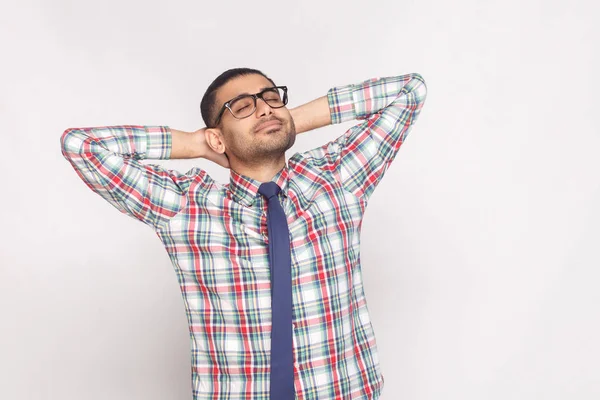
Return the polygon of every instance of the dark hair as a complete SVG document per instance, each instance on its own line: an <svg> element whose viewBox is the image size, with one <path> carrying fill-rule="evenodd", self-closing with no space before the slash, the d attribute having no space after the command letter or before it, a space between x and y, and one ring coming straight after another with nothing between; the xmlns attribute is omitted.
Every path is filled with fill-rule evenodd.
<svg viewBox="0 0 600 400"><path fill-rule="evenodd" d="M207 127L214 127L214 123L221 106L220 104L216 104L216 96L217 90L236 77L253 74L257 74L261 75L271 82L272 86L276 86L272 80L262 72L258 70L250 68L234 68L226 71L219 75L209 86L204 94L200 104L201 114L204 122Z"/></svg>

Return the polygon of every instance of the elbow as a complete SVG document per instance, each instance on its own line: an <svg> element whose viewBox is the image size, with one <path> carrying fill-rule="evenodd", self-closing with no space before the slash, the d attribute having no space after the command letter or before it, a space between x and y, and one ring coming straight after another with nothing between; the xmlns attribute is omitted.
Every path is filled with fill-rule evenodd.
<svg viewBox="0 0 600 400"><path fill-rule="evenodd" d="M77 131L77 128L68 128L61 134L60 139L61 145L65 146L64 145L64 144L72 134Z"/></svg>
<svg viewBox="0 0 600 400"><path fill-rule="evenodd" d="M61 151L64 157L68 158L68 155L74 153L79 153L79 150L83 144L83 140L82 135L83 133L81 129L75 128L68 128L62 133L60 137Z"/></svg>
<svg viewBox="0 0 600 400"><path fill-rule="evenodd" d="M412 89L416 94L419 102L423 102L426 98L427 94L427 88L426 83L422 75L418 73L413 73L412 76L412 81L414 81L414 83L412 87Z"/></svg>
<svg viewBox="0 0 600 400"><path fill-rule="evenodd" d="M72 135L75 130L75 128L68 128L61 134L60 138L61 150L64 154L68 144Z"/></svg>
<svg viewBox="0 0 600 400"><path fill-rule="evenodd" d="M416 72L411 74L411 78L420 81L421 84L425 85L425 80L421 74Z"/></svg>

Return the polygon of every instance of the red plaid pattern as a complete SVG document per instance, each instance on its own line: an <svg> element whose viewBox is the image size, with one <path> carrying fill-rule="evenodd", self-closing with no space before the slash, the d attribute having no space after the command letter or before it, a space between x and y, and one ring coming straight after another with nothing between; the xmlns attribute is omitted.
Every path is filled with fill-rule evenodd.
<svg viewBox="0 0 600 400"><path fill-rule="evenodd" d="M203 169L193 168L185 173L166 169L156 164L142 164L141 159L170 159L172 134L168 126L124 125L67 129L61 136L61 152L88 187L121 212L146 224L154 230L168 253L179 282L188 320L192 352L192 387L194 399L256 400L269 398L270 300L270 281L266 217L267 203L257 191L261 182L231 170L229 184L216 183ZM378 399L385 381L379 366L377 346L363 290L359 245L362 218L370 196L394 158L417 119L426 97L426 85L421 75L414 73L373 79L332 88L327 93L333 125L355 119L361 121L336 139L309 151L294 154L272 179L282 188L279 196L288 219L292 259L295 383L298 399Z"/></svg>

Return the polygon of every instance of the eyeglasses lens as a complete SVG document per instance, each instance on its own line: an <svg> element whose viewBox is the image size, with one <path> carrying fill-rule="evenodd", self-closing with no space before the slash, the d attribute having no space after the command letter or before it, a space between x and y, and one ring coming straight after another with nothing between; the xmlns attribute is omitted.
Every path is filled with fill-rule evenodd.
<svg viewBox="0 0 600 400"><path fill-rule="evenodd" d="M244 96L237 99L229 105L235 118L244 118L250 116L254 111L254 101L252 96ZM284 90L280 88L272 88L263 92L262 96L266 103L273 108L279 108L284 106L286 102L284 96Z"/></svg>

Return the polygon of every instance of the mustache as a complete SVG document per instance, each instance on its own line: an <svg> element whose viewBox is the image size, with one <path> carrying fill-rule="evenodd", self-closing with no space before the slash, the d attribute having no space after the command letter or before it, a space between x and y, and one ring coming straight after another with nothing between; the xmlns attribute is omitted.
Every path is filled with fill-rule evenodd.
<svg viewBox="0 0 600 400"><path fill-rule="evenodd" d="M266 119L258 122L253 128L253 132L254 130L256 132L258 127L261 125L274 121L278 121L281 125L284 125L283 121L282 121L278 118L273 117L273 118Z"/></svg>

